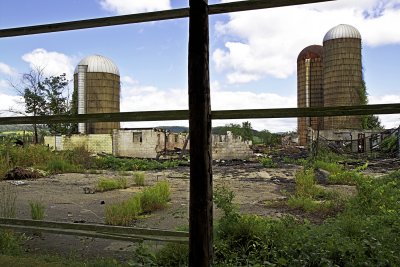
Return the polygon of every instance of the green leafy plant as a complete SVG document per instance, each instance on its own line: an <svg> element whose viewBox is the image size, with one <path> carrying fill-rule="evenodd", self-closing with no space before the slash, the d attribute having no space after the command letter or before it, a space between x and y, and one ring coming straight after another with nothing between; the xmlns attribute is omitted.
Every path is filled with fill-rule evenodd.
<svg viewBox="0 0 400 267"><path fill-rule="evenodd" d="M38 201L33 201L29 203L30 207L31 216L32 220L42 220L44 219L45 211L45 207L43 203Z"/></svg>
<svg viewBox="0 0 400 267"><path fill-rule="evenodd" d="M133 177L134 175L134 181L137 186L144 186L145 184L145 176L144 172L134 172Z"/></svg>
<svg viewBox="0 0 400 267"><path fill-rule="evenodd" d="M260 158L260 162L264 167L269 168L276 168L277 166L277 164L270 158L266 157L261 159Z"/></svg>
<svg viewBox="0 0 400 267"><path fill-rule="evenodd" d="M313 165L313 167L317 169L317 168L325 170L332 174L335 174L343 171L344 167L340 165L335 162L327 162L320 160L316 160Z"/></svg>
<svg viewBox="0 0 400 267"><path fill-rule="evenodd" d="M0 229L0 255L4 254L7 255L18 255L22 253L21 238L18 237L13 231L5 229Z"/></svg>

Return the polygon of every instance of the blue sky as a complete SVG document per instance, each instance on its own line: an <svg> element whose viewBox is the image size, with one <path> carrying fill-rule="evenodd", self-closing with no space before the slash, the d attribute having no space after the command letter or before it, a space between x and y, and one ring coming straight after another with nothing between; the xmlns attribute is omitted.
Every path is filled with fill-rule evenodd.
<svg viewBox="0 0 400 267"><path fill-rule="evenodd" d="M325 33L331 28L342 23L354 25L359 30L363 38L363 65L370 103L400 103L399 83L400 65L400 32L396 25L400 25L400 0L340 0L335 2L210 16L210 69L213 110L229 109L296 107L296 59L299 52L305 47L312 44L321 44ZM120 70L122 86L121 111L187 109L187 62L188 18L167 21L120 26L0 39L0 110L6 110L11 106L17 109L15 92L9 87L9 81L18 81L19 74L27 72L34 66L44 67L48 75L55 75L66 72L72 80L73 67L84 57L93 54L100 54L113 60ZM187 6L187 1L179 0L57 0L5 0L0 2L0 28L6 28L134 13L183 7ZM296 119L251 120L253 128L274 131L296 130ZM130 123L124 126L136 127L162 125L188 125L185 121L175 122L152 122ZM400 114L381 116L382 121L386 127L396 127L400 122ZM215 126L240 121L213 121ZM222 2L219 0L209 0L210 4ZM10 115L3 111L2 116Z"/></svg>

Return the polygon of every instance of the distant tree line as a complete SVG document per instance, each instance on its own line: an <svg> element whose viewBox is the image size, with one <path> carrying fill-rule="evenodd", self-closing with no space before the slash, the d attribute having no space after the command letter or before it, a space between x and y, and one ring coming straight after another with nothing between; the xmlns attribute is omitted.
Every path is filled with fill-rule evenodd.
<svg viewBox="0 0 400 267"><path fill-rule="evenodd" d="M281 134L272 133L267 130L258 131L253 129L250 122L247 121L242 123L242 125L238 124L228 124L224 126L216 127L213 128L212 131L213 134L225 135L227 131L231 131L233 135L240 136L245 140L251 140L254 144L261 143L267 145L275 145L280 144L281 140Z"/></svg>

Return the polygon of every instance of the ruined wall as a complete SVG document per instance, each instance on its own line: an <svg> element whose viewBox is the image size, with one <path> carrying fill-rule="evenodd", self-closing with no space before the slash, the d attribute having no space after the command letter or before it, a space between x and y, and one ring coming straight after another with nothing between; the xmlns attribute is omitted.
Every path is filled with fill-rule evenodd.
<svg viewBox="0 0 400 267"><path fill-rule="evenodd" d="M243 141L240 136L234 136L229 130L226 135L212 135L212 156L213 160L217 160L224 159L228 160L235 159L248 159L253 155L253 151L250 149L251 141Z"/></svg>
<svg viewBox="0 0 400 267"><path fill-rule="evenodd" d="M56 150L71 150L78 147L85 147L89 151L95 153L105 153L120 157L156 158L158 154L162 154L166 148L168 150L182 149L186 139L186 134L166 133L156 129L146 129L142 130L114 130L112 134L100 134L61 136L45 136L45 144ZM254 154L250 148L251 141L243 141L240 136L234 136L231 132L227 132L227 135L212 135L212 151L213 159L247 159ZM190 143L188 143L187 150L190 150Z"/></svg>
<svg viewBox="0 0 400 267"><path fill-rule="evenodd" d="M147 130L113 130L113 145L114 149L113 154L116 156L127 157L150 158L156 158L158 152L162 151L164 148L165 136L163 132L158 131L151 129Z"/></svg>
<svg viewBox="0 0 400 267"><path fill-rule="evenodd" d="M384 136L380 137L381 135L381 130L362 130L340 129L334 130L320 130L319 135L323 138L330 141L334 141L347 143L351 143L351 152L355 153L359 151L361 144L364 148L364 152L368 152L371 151L371 147L380 143ZM310 128L308 133L310 140L316 140L318 132L311 129ZM364 138L359 139L362 135Z"/></svg>
<svg viewBox="0 0 400 267"><path fill-rule="evenodd" d="M103 153L112 154L112 134L92 134L90 135L83 135L61 136L46 136L44 139L44 144L49 146L53 149L58 151L63 150L72 150L79 147L85 147L89 151L93 153Z"/></svg>

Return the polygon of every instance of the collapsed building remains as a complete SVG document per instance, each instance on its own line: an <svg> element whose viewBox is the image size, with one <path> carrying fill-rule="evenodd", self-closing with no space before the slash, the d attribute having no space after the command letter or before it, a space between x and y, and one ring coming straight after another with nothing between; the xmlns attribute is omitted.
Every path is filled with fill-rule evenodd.
<svg viewBox="0 0 400 267"><path fill-rule="evenodd" d="M93 153L100 153L111 154L118 157L152 158L168 157L181 154L190 149L190 141L187 133L173 133L160 128L142 128L138 129L114 129L111 134L83 134L67 136L66 135L54 136L45 136L44 143L56 151L71 150L75 148L82 147ZM228 131L226 135L212 135L212 158L215 160L223 159L227 160L236 159L247 159L253 156L253 152L251 148L252 142L243 140L240 136L236 136Z"/></svg>

